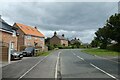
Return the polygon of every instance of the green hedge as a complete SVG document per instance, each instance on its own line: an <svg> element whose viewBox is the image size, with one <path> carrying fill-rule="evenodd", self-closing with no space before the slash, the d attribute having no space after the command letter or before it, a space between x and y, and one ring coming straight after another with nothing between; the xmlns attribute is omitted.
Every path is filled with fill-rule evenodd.
<svg viewBox="0 0 120 80"><path fill-rule="evenodd" d="M120 52L120 44L115 44L107 46L108 51L109 50L111 50L115 51Z"/></svg>

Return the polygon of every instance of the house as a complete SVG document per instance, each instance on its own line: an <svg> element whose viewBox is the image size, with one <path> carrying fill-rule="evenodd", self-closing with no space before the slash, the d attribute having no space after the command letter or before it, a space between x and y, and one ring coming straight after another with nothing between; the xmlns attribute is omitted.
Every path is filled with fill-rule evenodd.
<svg viewBox="0 0 120 80"><path fill-rule="evenodd" d="M71 40L70 43L71 44L80 43L81 45L81 42L79 38L77 38L79 39L75 38Z"/></svg>
<svg viewBox="0 0 120 80"><path fill-rule="evenodd" d="M9 43L11 42L11 49L13 49L17 50L17 35L16 31L17 33L17 28L13 27L7 23L2 19L1 20L1 15L0 18L0 48L1 52L0 56L3 56L1 57L0 57L1 59L0 60L4 61L2 62L6 61L4 62L8 61L8 55L9 45L10 47Z"/></svg>
<svg viewBox="0 0 120 80"><path fill-rule="evenodd" d="M63 33L61 37L61 35L57 35L57 33L55 31L54 34L52 38L50 40L50 45L57 45L68 46L68 41L64 36L64 35Z"/></svg>
<svg viewBox="0 0 120 80"><path fill-rule="evenodd" d="M16 49L17 51L17 28L14 27L5 22L4 20L0 18L0 25L3 27L0 27L0 31L1 35L0 36L1 36L0 40L1 38L0 43L1 45L0 46L8 46L9 42L11 42L11 45L12 49Z"/></svg>
<svg viewBox="0 0 120 80"><path fill-rule="evenodd" d="M30 26L25 25L20 23L14 23L14 25L13 26L18 28L18 34L19 32L18 40L17 44L18 42L18 50L22 50L21 49L22 46L29 47L27 46L32 46L36 47L37 46L41 47L42 50L44 50L45 43L44 40L45 36L39 31L38 31L37 27L34 27L34 28Z"/></svg>

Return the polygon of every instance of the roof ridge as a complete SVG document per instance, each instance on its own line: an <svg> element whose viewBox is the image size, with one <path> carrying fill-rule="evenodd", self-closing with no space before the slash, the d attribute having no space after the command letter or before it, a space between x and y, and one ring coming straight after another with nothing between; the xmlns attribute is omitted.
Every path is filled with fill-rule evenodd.
<svg viewBox="0 0 120 80"><path fill-rule="evenodd" d="M44 36L40 31L36 29L31 26L25 25L26 24L16 23L17 26L26 34L35 36L44 37ZM22 27L23 27L23 28L22 29Z"/></svg>

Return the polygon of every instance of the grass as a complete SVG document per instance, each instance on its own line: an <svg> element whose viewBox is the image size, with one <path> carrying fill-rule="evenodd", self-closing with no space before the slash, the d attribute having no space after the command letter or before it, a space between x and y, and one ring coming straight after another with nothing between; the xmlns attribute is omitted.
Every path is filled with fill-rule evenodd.
<svg viewBox="0 0 120 80"><path fill-rule="evenodd" d="M94 55L103 56L118 56L119 53L120 55L120 52L117 52L103 49L86 49L81 51L83 52Z"/></svg>
<svg viewBox="0 0 120 80"><path fill-rule="evenodd" d="M50 51L46 51L48 52L38 52L36 56L46 56L50 54Z"/></svg>

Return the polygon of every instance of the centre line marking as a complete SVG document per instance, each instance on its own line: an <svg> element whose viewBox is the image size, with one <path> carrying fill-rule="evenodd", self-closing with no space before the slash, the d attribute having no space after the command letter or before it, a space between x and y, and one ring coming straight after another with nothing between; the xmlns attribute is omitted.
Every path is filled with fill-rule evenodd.
<svg viewBox="0 0 120 80"><path fill-rule="evenodd" d="M103 70L91 63L90 64L90 65L104 73L109 76L115 79L115 80L119 80L117 78Z"/></svg>
<svg viewBox="0 0 120 80"><path fill-rule="evenodd" d="M57 58L57 60L55 68L55 80L57 80L58 66L60 57L60 53L62 52L59 52Z"/></svg>
<svg viewBox="0 0 120 80"><path fill-rule="evenodd" d="M77 57L84 61L84 59L82 57L78 56Z"/></svg>
<svg viewBox="0 0 120 80"><path fill-rule="evenodd" d="M73 55L76 55L74 52Z"/></svg>
<svg viewBox="0 0 120 80"><path fill-rule="evenodd" d="M47 56L43 58L43 59L38 62L32 67L28 70L21 76L17 79L20 80L22 78L34 68L45 59L50 55L47 55Z"/></svg>

